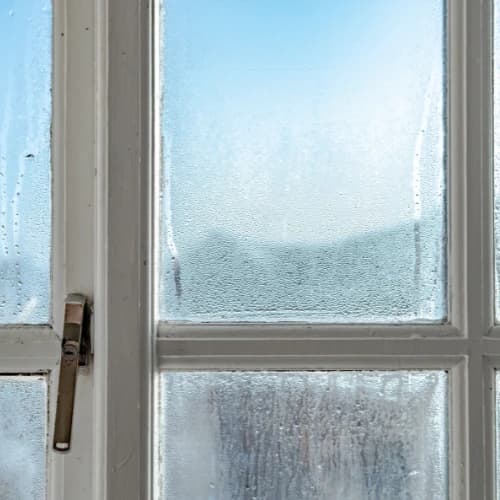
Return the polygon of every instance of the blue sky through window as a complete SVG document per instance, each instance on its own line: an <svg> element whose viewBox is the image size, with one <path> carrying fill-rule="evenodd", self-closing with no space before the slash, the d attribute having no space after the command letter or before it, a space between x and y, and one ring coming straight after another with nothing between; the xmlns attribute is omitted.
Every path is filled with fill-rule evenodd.
<svg viewBox="0 0 500 500"><path fill-rule="evenodd" d="M50 293L51 215L50 200L50 151L52 55L51 46L52 9L50 0L7 0L0 4L0 45L2 65L2 75L0 79L0 323L46 323L49 319Z"/></svg>
<svg viewBox="0 0 500 500"><path fill-rule="evenodd" d="M444 317L445 313L444 259L445 181L445 14L442 0L394 1L295 0L164 0L162 6L162 36L163 232L161 244L180 266L184 257L193 261L184 265L185 284L191 264L201 274L200 257L188 257L197 248L223 234L254 253L255 259L264 259L256 249L264 244L281 246L334 245L386 231L408 232L411 243L401 243L397 251L419 278L409 278L425 297L415 311L399 316L402 320ZM211 262L208 256L204 265L215 269L221 260L219 255ZM237 264L230 274L235 280L244 279ZM387 267L381 278L389 278L397 269ZM242 298L234 307L244 309L249 299ZM409 292L400 288L397 293L402 300ZM302 283L310 281L311 275L297 278ZM376 315L370 313L362 319L373 320Z"/></svg>

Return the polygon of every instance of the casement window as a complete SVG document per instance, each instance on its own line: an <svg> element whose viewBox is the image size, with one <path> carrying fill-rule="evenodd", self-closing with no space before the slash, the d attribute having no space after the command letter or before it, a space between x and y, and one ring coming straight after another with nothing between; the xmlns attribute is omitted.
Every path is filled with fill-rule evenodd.
<svg viewBox="0 0 500 500"><path fill-rule="evenodd" d="M500 499L498 427L500 350L498 274L500 175L497 89L500 75L494 54L500 38L496 0L343 1L141 0L10 0L0 7L0 27L4 75L0 79L0 493L1 499L309 500L342 497L350 500L407 499ZM90 363L78 369L74 404L57 402L69 385L63 369L65 325L71 322L64 298L75 293L87 297L90 308ZM58 441L58 430L64 429L61 406L72 411L70 443ZM53 449L54 442L70 446L64 453Z"/></svg>
<svg viewBox="0 0 500 500"><path fill-rule="evenodd" d="M94 393L98 393L94 368L82 370L78 380L74 429L71 454L61 455L51 451L57 395L65 295L72 290L92 297L95 283L95 192L96 144L102 144L103 135L98 126L96 99L105 97L97 88L96 45L97 38L96 12L91 3L51 0L7 0L0 7L2 74L0 81L0 341L0 498L5 499L34 499L93 498L94 432L96 428Z"/></svg>

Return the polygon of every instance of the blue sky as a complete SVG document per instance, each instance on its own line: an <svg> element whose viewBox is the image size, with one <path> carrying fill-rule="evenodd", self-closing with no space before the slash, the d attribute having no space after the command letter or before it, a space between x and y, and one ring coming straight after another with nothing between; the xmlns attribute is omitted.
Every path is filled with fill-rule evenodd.
<svg viewBox="0 0 500 500"><path fill-rule="evenodd" d="M397 1L389 0L253 0L163 0L163 121L165 172L170 181L165 197L172 213L173 231L181 246L217 228L256 238L277 241L331 241L370 230L393 226L443 209L443 8L442 0Z"/></svg>
<svg viewBox="0 0 500 500"><path fill-rule="evenodd" d="M51 44L51 0L7 0L0 3L0 42L2 62L2 75L0 79L0 264L2 268L2 278L0 282L0 322L46 322L48 318L50 261L50 229L51 225L50 208L50 143L51 99L50 92L52 65Z"/></svg>
<svg viewBox="0 0 500 500"><path fill-rule="evenodd" d="M217 282L209 299L223 310L222 318L236 317L216 292L227 285L217 280L222 270L228 270L232 282L254 283L235 263L234 252L250 255L263 266L278 266L275 273L286 281L286 266L268 262L258 248L303 248L304 269L318 258L314 249L355 237L360 243L365 235L404 227L410 234L416 222L424 221L402 249L387 248L386 263L387 282L395 278L390 263L395 252L413 256L415 285L424 297L414 318L440 319L445 315L443 294L446 239L444 231L445 181L444 77L445 73L444 38L444 0L162 0L162 134L163 138L161 247L166 277L161 314L178 319L190 319L197 287L205 285L198 275ZM236 243L231 256L204 255L217 235ZM314 289L315 276L294 270L298 289L289 292L298 296ZM269 297L275 284L269 282L264 288L238 298L242 314L254 306L253 293ZM397 285L393 293L404 301L409 293ZM206 305L208 318L214 320L212 305ZM284 304L267 304L266 309L285 308ZM372 318L369 303L363 317ZM335 309L334 297L326 307ZM171 307L178 302L179 310L173 313Z"/></svg>

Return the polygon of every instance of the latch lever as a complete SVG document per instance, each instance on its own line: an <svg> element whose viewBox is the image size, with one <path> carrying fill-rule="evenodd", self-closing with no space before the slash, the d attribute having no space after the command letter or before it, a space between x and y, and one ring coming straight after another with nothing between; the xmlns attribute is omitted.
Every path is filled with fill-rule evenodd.
<svg viewBox="0 0 500 500"><path fill-rule="evenodd" d="M70 451L72 425L75 397L76 380L79 366L88 366L90 351L90 310L85 296L78 294L71 294L66 298L63 337L61 345L61 353L59 383L53 444L54 451L65 452Z"/></svg>

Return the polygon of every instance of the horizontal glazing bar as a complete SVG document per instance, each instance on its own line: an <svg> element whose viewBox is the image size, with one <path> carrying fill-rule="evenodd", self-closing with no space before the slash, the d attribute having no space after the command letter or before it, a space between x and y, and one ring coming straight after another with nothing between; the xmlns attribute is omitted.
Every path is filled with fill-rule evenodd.
<svg viewBox="0 0 500 500"><path fill-rule="evenodd" d="M60 341L55 332L49 327L20 326L16 327L0 327L0 373L24 373L44 372L54 368L57 365L58 357L60 353Z"/></svg>
<svg viewBox="0 0 500 500"><path fill-rule="evenodd" d="M272 325L264 323L194 323L172 322L160 322L157 327L158 337L172 338L233 339L245 337L282 339L301 338L325 338L332 337L357 338L362 337L366 338L379 337L390 338L441 337L460 337L461 333L456 327L449 325L375 325L371 324L359 325L312 324L290 323L281 323Z"/></svg>

